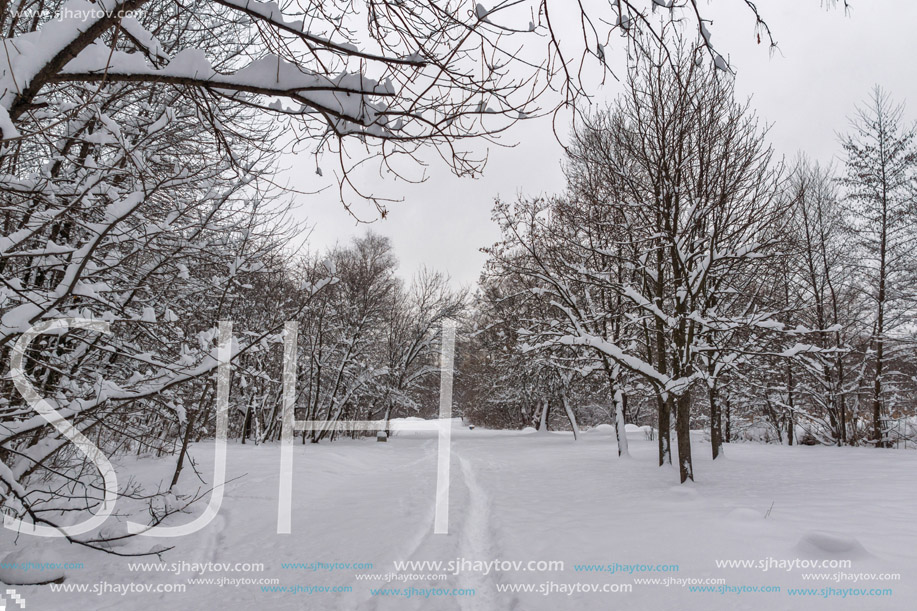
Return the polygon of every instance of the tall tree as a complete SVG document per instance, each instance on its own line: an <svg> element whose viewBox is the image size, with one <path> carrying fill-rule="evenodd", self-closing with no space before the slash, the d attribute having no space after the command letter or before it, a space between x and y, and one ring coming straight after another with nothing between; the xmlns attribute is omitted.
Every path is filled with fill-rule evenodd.
<svg viewBox="0 0 917 611"><path fill-rule="evenodd" d="M738 329L762 325L768 314L750 310L749 279L753 268L761 265L772 244L768 230L782 212L776 194L778 170L771 162L772 152L747 105L734 101L731 82L696 61L697 49L682 51L674 71L645 55L630 73L627 91L611 110L596 117L577 133L572 149L575 174L595 176L606 185L602 193L605 205L617 207L629 242L627 268L639 271L639 281L616 282L613 289L622 296L636 319L645 322L644 342L625 344L582 334L568 341L598 346L612 359L656 387L659 399L660 460L666 461L665 437L669 413L675 416L681 480L693 479L689 431L692 412L692 388L696 381L718 375L734 357L728 344L711 340L732 337Z"/></svg>
<svg viewBox="0 0 917 611"><path fill-rule="evenodd" d="M870 336L872 440L878 448L888 444L883 426L883 402L887 385L889 350L894 346L895 334L908 319L917 267L917 125L905 125L902 120L903 106L894 103L886 91L876 85L867 103L858 108L852 119L850 132L843 138L842 143L846 156L846 174L842 181L850 207L849 219L858 245L862 272L865 278L864 290L872 304L873 318Z"/></svg>

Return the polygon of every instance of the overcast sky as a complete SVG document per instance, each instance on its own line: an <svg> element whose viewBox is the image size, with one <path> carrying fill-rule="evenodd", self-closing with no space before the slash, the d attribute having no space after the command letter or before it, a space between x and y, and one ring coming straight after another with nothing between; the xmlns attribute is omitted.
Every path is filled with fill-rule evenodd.
<svg viewBox="0 0 917 611"><path fill-rule="evenodd" d="M824 163L841 162L837 134L846 130L855 105L862 102L876 83L885 87L896 100L910 102L904 113L908 122L917 119L917 43L912 30L917 22L917 3L901 0L852 0L852 11L846 16L841 8L826 11L819 0L760 0L757 4L779 44L779 51L771 57L765 44L755 45L753 22L737 0L726 11L714 1L706 14L713 18L713 42L737 70L736 89L741 98L752 96L752 106L771 127L770 139L778 153L792 159L799 150ZM451 175L441 162L431 164L425 184L379 181L367 186L404 200L390 205L388 217L370 224L357 224L340 203L335 188L313 196L299 196L297 214L315 226L308 243L316 251L370 230L391 237L406 279L423 265L448 272L457 285L474 285L485 258L478 248L493 243L499 235L489 216L494 197L513 198L518 194L535 195L562 191L561 149L547 120L534 120L517 124L501 141L513 148L489 147L486 173L478 179L459 179ZM315 174L315 157L305 154L287 160L293 187L312 191L328 184ZM623 86L611 80L599 94L611 100ZM365 219L376 218L370 205L357 205L354 211Z"/></svg>

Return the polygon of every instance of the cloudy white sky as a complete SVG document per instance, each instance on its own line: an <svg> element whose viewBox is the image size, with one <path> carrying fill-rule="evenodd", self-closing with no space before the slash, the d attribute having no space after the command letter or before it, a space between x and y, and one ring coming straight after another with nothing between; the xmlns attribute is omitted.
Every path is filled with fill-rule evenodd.
<svg viewBox="0 0 917 611"><path fill-rule="evenodd" d="M772 56L765 44L755 45L753 21L740 0L718 1L709 6L714 42L737 70L736 86L739 97L751 97L754 110L771 126L770 139L778 153L792 159L801 150L823 163L840 162L838 133L846 130L855 105L863 101L874 84L881 84L896 100L909 102L904 114L908 121L917 119L917 40L913 34L917 19L917 3L901 0L851 0L852 8L846 16L842 8L826 10L820 0L759 0L757 4L780 47ZM401 274L408 278L423 265L448 272L457 285L474 285L485 258L478 248L492 243L499 236L489 217L494 197L513 198L518 194L534 195L562 191L561 149L547 120L535 120L518 124L501 139L512 148L488 147L489 162L482 178L462 180L451 175L441 162L431 164L425 184L384 181L371 185L376 190L404 200L390 205L388 217L368 225L356 223L339 202L336 189L298 198L298 214L315 227L308 241L311 248L320 250L370 230L391 237L401 264ZM312 191L328 184L315 174L315 158L305 154L287 160L293 187ZM599 93L599 99L612 99L623 85L610 80ZM365 219L376 218L371 207L357 205L354 210Z"/></svg>

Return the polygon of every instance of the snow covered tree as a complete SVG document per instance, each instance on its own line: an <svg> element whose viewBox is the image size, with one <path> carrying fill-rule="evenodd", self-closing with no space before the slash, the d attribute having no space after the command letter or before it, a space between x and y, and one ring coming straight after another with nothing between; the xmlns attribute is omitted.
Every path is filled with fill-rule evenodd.
<svg viewBox="0 0 917 611"><path fill-rule="evenodd" d="M676 70L647 52L630 67L626 91L608 111L595 114L576 130L569 148L568 194L548 201L520 201L514 208L498 202L494 212L503 229L504 240L489 250L493 266L525 279L520 286L544 304L528 313L539 317L525 322L526 344L540 348L556 345L591 351L595 366L609 371L612 392L618 399L619 440L624 433L622 388L626 377L636 377L652 388L657 398L660 464L670 462L669 435L670 415L675 417L681 481L693 478L690 442L692 408L697 382L707 383L713 422L718 422L717 380L745 357L745 342L779 324L757 302L757 272L765 267L776 243L772 229L786 209L778 189L779 166L771 162L772 152L747 105L734 101L731 82L697 59L705 49L681 47ZM720 449L722 436L716 424L715 452Z"/></svg>
<svg viewBox="0 0 917 611"><path fill-rule="evenodd" d="M603 249L621 242L620 226L601 216L603 210L578 201L556 198L549 200L522 198L513 205L498 201L494 208L494 217L501 227L504 239L486 250L490 256L486 276L511 276L527 309L518 319L518 346L534 358L553 364L544 370L550 379L566 380L559 388L569 387L571 371L584 378L601 371L607 381L606 394L612 405L620 455L627 455L625 400L622 390L625 383L625 372L602 351L589 346L574 348L561 340L573 334L585 332L616 338L626 332L619 295L607 287L609 275L631 273Z"/></svg>
<svg viewBox="0 0 917 611"><path fill-rule="evenodd" d="M714 48L698 2L624 1L578 10L583 37L570 47L554 1L501 2L490 8L476 2L307 0L281 3L252 0L0 0L0 221L0 357L5 375L0 388L0 490L4 511L54 525L63 517L61 474L79 502L66 511L90 511L102 501L93 493L99 476L14 392L10 378L28 378L76 430L97 435L107 450L165 451L181 443L172 485L177 485L188 443L212 432L218 320L239 317L236 331L233 420L243 438L270 439L278 432L279 373L277 348L286 319L302 324L300 408L327 426L313 433L313 441L333 436L339 424L388 394L407 406L412 383L425 375L432 322L448 308L400 303L390 244L370 237L319 259L288 252L291 227L273 177L280 151L330 152L338 158L336 178L342 193L370 197L384 214L383 200L361 190L351 173L374 156L384 170L401 176L416 168L421 146L433 147L460 176L480 172L486 155L476 154L469 142L494 136L516 121L541 112L534 101L549 88L566 94L546 104L549 110L589 92L587 80L567 57L578 52L581 66L597 58L601 79L610 70L604 56L612 34L621 34L624 45L642 44L675 27L695 31L710 70L728 71L727 60ZM110 322L111 336L71 327L36 339L15 371L7 365L13 347L33 325L63 317ZM534 57L510 40L541 41L548 42ZM762 34L769 34L755 7L748 3ZM103 548L105 536L75 542ZM390 338L387 356L380 348Z"/></svg>
<svg viewBox="0 0 917 611"><path fill-rule="evenodd" d="M799 394L810 404L798 412L801 418L822 423L814 430L816 437L828 433L835 444L844 445L848 440L851 397L855 396L858 342L863 335L863 309L855 274L854 260L847 245L850 235L845 224L844 212L834 176L830 172L802 158L794 169L787 187L787 195L792 201L791 214L785 226L789 234L786 250L789 260L784 261L784 267L794 270L793 276L785 279L786 308L803 325L820 331L811 338L819 350L798 353L787 366L787 377L796 368L799 372ZM805 426L811 432L814 427Z"/></svg>
<svg viewBox="0 0 917 611"><path fill-rule="evenodd" d="M736 358L736 347L725 340L739 329L753 328L767 320L767 313L749 311L749 278L764 259L772 242L767 233L781 213L776 187L777 170L771 165L771 152L746 104L734 102L731 83L696 61L697 49L679 57L679 70L671 71L644 57L629 76L627 92L610 111L595 118L574 136L572 173L606 185L600 196L607 206L618 207L625 234L629 236L627 267L638 271L639 282L617 282L612 285L645 329L642 341L630 345L583 333L568 341L597 346L622 366L652 383L659 395L660 460L667 460L667 424L669 412L675 416L681 480L693 478L690 449L691 388L697 380L714 381L724 364Z"/></svg>
<svg viewBox="0 0 917 611"><path fill-rule="evenodd" d="M413 279L407 290L400 286L396 288L391 298L384 342L386 372L381 381L384 390L381 400L384 411L383 419L387 422L394 416L404 413L417 414L419 409L418 399L425 386L439 370L438 363L440 333L443 320L458 318L465 306L465 293L452 291L448 285L448 277L424 267Z"/></svg>
<svg viewBox="0 0 917 611"><path fill-rule="evenodd" d="M144 81L92 78L84 82L59 79L78 53L98 51L97 39L107 43L113 58L132 45L131 35L153 46L130 56L134 67L157 64L169 50L189 45L208 51L215 62L231 62L245 43L237 22L214 22L211 30L201 30L191 15L176 20L174 3L150 3L142 18L147 25L155 23L159 43L133 18L111 18L103 4L53 3L4 5L4 48L0 196L3 203L0 303L0 355L5 373L22 373L63 417L84 433L92 431L105 450L167 451L179 436L186 442L209 431L217 322L253 294L251 282L260 274L282 273L285 262L275 255L285 232L293 228L264 171L276 162L274 134L252 109L195 91ZM60 502L47 502L46 493L60 501L60 476L78 490L71 511L91 510L100 501L90 491L99 475L85 470L85 459L25 404L5 375L0 403L3 510L53 525L62 518ZM110 336L73 328L35 339L19 372L8 369L13 346L32 325L60 318L90 319L111 324ZM276 318L238 346L238 354L258 347L260 338L278 330ZM99 547L104 541L97 537L76 542ZM300 295L299 308L309 301L308 291Z"/></svg>
<svg viewBox="0 0 917 611"><path fill-rule="evenodd" d="M488 273L482 276L467 330L459 334L460 348L457 353L456 399L463 416L472 422L494 428L514 428L537 427L547 390L535 359L521 351L518 331L526 322L525 314L532 295L520 282L521 278L505 273Z"/></svg>
<svg viewBox="0 0 917 611"><path fill-rule="evenodd" d="M895 348L896 333L910 320L913 313L914 282L917 277L917 131L917 125L904 125L902 121L903 106L894 104L887 92L877 86L866 104L859 108L851 121L851 131L841 140L846 154L846 174L843 180L850 209L849 221L857 246L865 293L871 303L872 316L870 339L872 441L880 448L887 444L882 421L884 395L887 385L889 351Z"/></svg>

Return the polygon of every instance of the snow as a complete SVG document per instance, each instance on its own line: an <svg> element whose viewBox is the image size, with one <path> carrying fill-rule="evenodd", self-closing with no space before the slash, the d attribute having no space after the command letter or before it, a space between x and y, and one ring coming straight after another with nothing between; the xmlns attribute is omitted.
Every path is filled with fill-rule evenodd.
<svg viewBox="0 0 917 611"><path fill-rule="evenodd" d="M712 35L704 22L705 21L700 21L699 25L701 34L706 44L709 45L711 44Z"/></svg>
<svg viewBox="0 0 917 611"><path fill-rule="evenodd" d="M779 356L786 357L792 357L802 353L813 352L817 352L821 351L819 347L808 344L797 343L779 354Z"/></svg>
<svg viewBox="0 0 917 611"><path fill-rule="evenodd" d="M0 46L0 107L8 110L19 91L24 90L47 64L91 26L104 18L104 12L116 12L127 3L127 0L96 0L95 4L83 0L69 0L63 4L57 17L46 22L37 31L22 35ZM6 115L5 111L0 117Z"/></svg>
<svg viewBox="0 0 917 611"><path fill-rule="evenodd" d="M153 55L160 59L168 60L169 58L164 49L160 41L151 33L147 30L133 17L125 17L121 19L120 25L132 38L143 46L148 51Z"/></svg>
<svg viewBox="0 0 917 611"><path fill-rule="evenodd" d="M803 554L810 557L831 557L860 558L869 555L860 541L854 538L820 531L814 531L804 534L795 548Z"/></svg>
<svg viewBox="0 0 917 611"><path fill-rule="evenodd" d="M330 109L352 122L361 125L372 133L382 133L385 121L383 103L373 100L380 96L390 96L395 92L390 81L379 82L358 73L345 73L329 76L306 70L275 55L269 55L255 60L232 74L220 74L215 71L203 50L192 48L181 50L161 69L151 66L142 54L114 51L98 41L89 45L70 61L62 72L66 74L77 75L89 73L104 74L112 77L126 75L145 75L162 79L193 80L217 87L280 95L294 95L301 103L317 108ZM338 129L355 129L342 122Z"/></svg>
<svg viewBox="0 0 917 611"><path fill-rule="evenodd" d="M204 531L170 542L136 538L116 550L120 553L146 552L155 547L165 562L210 563L263 562L264 573L173 574L162 570L128 571L130 560L54 541L40 544L63 561L81 561L85 568L67 571L67 583L186 583L187 577L279 578L282 585L352 586L353 592L302 594L262 592L259 585L189 585L186 593L54 593L49 586L16 586L31 608L69 610L117 608L146 609L375 609L670 609L688 610L905 609L917 596L917 529L912 512L917 496L913 484L917 452L851 448L729 444L727 462L709 460L709 445L695 440L695 484L679 486L675 469L656 467L656 445L631 428L630 460L617 460L611 424L594 428L574 442L570 433L525 434L466 428L456 419L452 450L449 535L432 535L437 447L436 432L402 431L384 445L371 439L294 446L293 533L276 535L279 446L230 443L225 499L217 517ZM687 587L635 584L631 593L603 594L578 592L550 595L496 592L497 585L528 583L632 583L653 573L577 573L573 564L677 564L680 570L663 576L682 578L725 578L732 587L780 585L784 592L728 594L690 592ZM446 581L385 582L356 580L355 573L391 574L394 561L413 560L563 560L564 571L541 573L495 571L449 575ZM805 570L717 568L715 560L762 559L850 559L849 573L901 573L901 581L838 583L804 581ZM117 470L153 487L169 480L175 459L121 458ZM788 587L892 587L895 594L886 598L850 599L788 596ZM384 587L474 587L475 597L403 598L372 596L369 588ZM372 571L310 571L281 569L280 562L373 562ZM206 479L212 471L214 442L201 442L190 450L197 469ZM2 531L0 549L32 549L39 545L35 538ZM190 471L183 474L179 493L208 490ZM192 521L195 515L171 515L166 526ZM118 510L143 513L138 505L125 501ZM404 428L426 424L405 418ZM162 544L178 546L163 552Z"/></svg>
<svg viewBox="0 0 917 611"><path fill-rule="evenodd" d="M0 559L0 581L9 585L27 585L42 584L63 579L66 577L64 569L60 567L64 562L61 556L55 551L45 546L36 545L17 549Z"/></svg>
<svg viewBox="0 0 917 611"><path fill-rule="evenodd" d="M2 139L6 140L18 137L19 133L15 126L11 120L8 112L5 107L0 106L0 134L2 134Z"/></svg>
<svg viewBox="0 0 917 611"><path fill-rule="evenodd" d="M728 63L721 54L716 54L714 60L716 68L721 71L730 72L729 68Z"/></svg>

